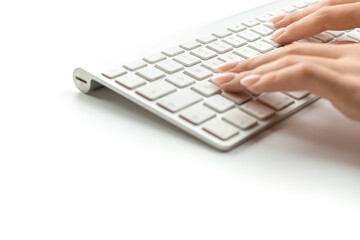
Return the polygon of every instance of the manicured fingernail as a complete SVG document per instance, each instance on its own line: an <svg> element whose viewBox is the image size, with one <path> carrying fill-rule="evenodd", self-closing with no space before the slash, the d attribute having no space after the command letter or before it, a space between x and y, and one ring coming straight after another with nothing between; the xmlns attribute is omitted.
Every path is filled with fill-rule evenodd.
<svg viewBox="0 0 360 240"><path fill-rule="evenodd" d="M223 73L225 74L221 74L215 77L214 79L218 84L222 84L230 81L234 79L236 74L232 73Z"/></svg>
<svg viewBox="0 0 360 240"><path fill-rule="evenodd" d="M285 30L285 28L280 28L278 29L272 34L271 39L275 39L281 35Z"/></svg>
<svg viewBox="0 0 360 240"><path fill-rule="evenodd" d="M220 65L216 68L216 71L220 72L224 70L225 69L231 69L235 67L237 67L235 66L239 63L237 62L228 62L224 63Z"/></svg>
<svg viewBox="0 0 360 240"><path fill-rule="evenodd" d="M240 80L240 82L243 86L248 87L256 83L261 77L261 75L249 75L245 77Z"/></svg>

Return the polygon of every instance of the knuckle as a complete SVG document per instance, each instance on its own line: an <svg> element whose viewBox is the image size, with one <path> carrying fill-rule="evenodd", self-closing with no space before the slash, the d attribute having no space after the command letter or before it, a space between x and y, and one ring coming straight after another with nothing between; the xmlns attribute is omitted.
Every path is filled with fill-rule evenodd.
<svg viewBox="0 0 360 240"><path fill-rule="evenodd" d="M314 69L313 65L311 63L307 62L301 62L303 63L299 63L297 67L298 67L298 70L300 75L305 77L313 75Z"/></svg>
<svg viewBox="0 0 360 240"><path fill-rule="evenodd" d="M321 20L328 17L330 14L332 9L333 8L329 6L325 6L319 9L315 12L315 17L319 20Z"/></svg>
<svg viewBox="0 0 360 240"><path fill-rule="evenodd" d="M321 6L325 6L323 7L328 6L335 5L336 4L336 0L322 0L321 2Z"/></svg>

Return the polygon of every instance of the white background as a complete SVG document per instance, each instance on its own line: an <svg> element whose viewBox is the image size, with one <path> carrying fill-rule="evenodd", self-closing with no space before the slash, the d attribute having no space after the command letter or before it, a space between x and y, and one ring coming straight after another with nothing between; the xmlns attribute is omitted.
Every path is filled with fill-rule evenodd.
<svg viewBox="0 0 360 240"><path fill-rule="evenodd" d="M105 89L101 89L90 95L80 94L72 82L72 70L90 60L106 56L116 52L130 57L138 48L145 48L171 34L233 14L268 2L268 0L248 1L224 0L220 1L190 0L175 1L163 0L43 1L3 1L0 8L1 110L0 211L0 239L256 239L360 239L360 125L345 118L326 101L321 100L229 153L218 152L123 98Z"/></svg>

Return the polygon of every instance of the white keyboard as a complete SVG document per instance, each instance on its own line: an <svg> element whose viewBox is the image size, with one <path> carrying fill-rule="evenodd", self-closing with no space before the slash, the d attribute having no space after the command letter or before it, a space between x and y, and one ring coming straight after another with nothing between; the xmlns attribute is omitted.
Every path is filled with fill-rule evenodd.
<svg viewBox="0 0 360 240"><path fill-rule="evenodd" d="M219 150L229 150L245 141L318 99L318 97L306 91L265 93L258 95L247 92L235 94L222 91L212 80L216 73L215 69L218 65L228 61L242 60L274 50L280 46L269 39L274 30L270 24L265 21L270 17L299 10L317 2L316 0L295 1L291 0L282 0L236 15L185 34L183 42L167 41L169 46L146 56L114 68L93 67L88 69L78 68L74 70L74 81L79 90L86 93L100 86L104 86L127 98ZM327 31L312 37L297 42L327 42L339 40L360 41L360 30L344 31ZM164 42L161 47L168 45Z"/></svg>

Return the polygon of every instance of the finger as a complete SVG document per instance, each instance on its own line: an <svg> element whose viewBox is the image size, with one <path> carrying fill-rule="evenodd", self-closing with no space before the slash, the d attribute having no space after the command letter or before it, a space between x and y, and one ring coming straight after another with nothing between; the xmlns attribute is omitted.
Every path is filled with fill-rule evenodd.
<svg viewBox="0 0 360 240"><path fill-rule="evenodd" d="M276 60L288 55L300 55L315 56L331 58L338 58L342 56L343 50L339 46L323 44L311 43L298 43L296 44L292 44L278 49L265 54L261 55L245 60L237 62L227 63L221 65L216 69L220 72L224 72L228 71L237 73L254 69L262 65Z"/></svg>
<svg viewBox="0 0 360 240"><path fill-rule="evenodd" d="M330 6L324 7L287 26L285 30L280 35L276 36L273 40L281 44L287 44L300 39L314 35L326 30L342 30L355 28L359 25L360 19L359 9L360 7L360 3L355 3L351 4L347 4L334 6Z"/></svg>

